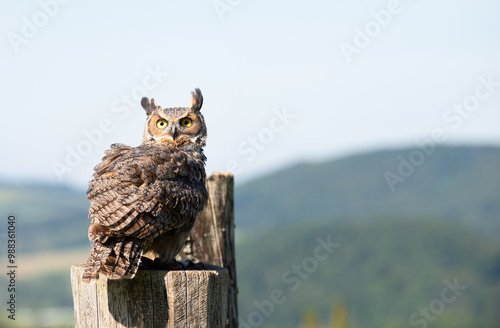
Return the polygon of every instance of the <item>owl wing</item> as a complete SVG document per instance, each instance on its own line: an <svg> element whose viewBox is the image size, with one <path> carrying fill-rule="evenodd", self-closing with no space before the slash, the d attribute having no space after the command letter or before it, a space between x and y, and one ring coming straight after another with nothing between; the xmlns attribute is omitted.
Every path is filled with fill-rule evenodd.
<svg viewBox="0 0 500 328"><path fill-rule="evenodd" d="M101 236L131 236L141 239L151 239L169 230L179 228L186 224L182 214L192 210L197 213L203 209L207 193L204 185L205 175L203 168L205 157L197 152L183 152L175 148L156 143L146 143L134 148L119 144L115 144L108 150L102 162L95 167L95 172L89 186L87 197L91 203L89 214L92 220L89 230L89 236L91 240L95 240Z"/></svg>

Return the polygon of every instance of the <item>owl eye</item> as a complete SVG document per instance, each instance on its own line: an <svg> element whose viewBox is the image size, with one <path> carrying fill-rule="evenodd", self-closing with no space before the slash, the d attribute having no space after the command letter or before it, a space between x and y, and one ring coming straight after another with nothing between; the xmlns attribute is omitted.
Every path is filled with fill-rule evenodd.
<svg viewBox="0 0 500 328"><path fill-rule="evenodd" d="M189 118L183 118L181 121L181 125L185 127L191 127L192 125L192 120Z"/></svg>
<svg viewBox="0 0 500 328"><path fill-rule="evenodd" d="M161 119L156 122L156 127L159 129L163 129L167 127L167 121L163 119Z"/></svg>

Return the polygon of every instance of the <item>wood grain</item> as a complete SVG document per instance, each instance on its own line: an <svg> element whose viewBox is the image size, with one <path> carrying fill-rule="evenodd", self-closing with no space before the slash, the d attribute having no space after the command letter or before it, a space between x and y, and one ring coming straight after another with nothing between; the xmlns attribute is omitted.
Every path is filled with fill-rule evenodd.
<svg viewBox="0 0 500 328"><path fill-rule="evenodd" d="M188 327L224 327L227 316L228 269L214 266L206 266L201 270L139 270L135 278L130 280L110 280L102 275L96 283L83 283L81 279L84 271L84 264L72 266L71 275L75 313L75 327L113 328L118 327L142 327L146 328L157 327L179 328Z"/></svg>
<svg viewBox="0 0 500 328"><path fill-rule="evenodd" d="M191 231L191 237L184 248L177 257L178 260L185 260L189 259L194 261L223 267L228 269L229 276L228 295L228 316L227 327L232 328L238 328L237 288L236 267L234 244L234 179L232 173L212 173L207 175L206 185L209 193L207 206L204 210L198 217Z"/></svg>

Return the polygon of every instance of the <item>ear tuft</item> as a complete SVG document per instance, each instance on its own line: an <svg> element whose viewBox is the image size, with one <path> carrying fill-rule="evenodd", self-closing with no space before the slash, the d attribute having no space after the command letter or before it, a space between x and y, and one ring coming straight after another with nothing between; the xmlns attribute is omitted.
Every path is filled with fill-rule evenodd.
<svg viewBox="0 0 500 328"><path fill-rule="evenodd" d="M157 107L157 105L154 99L149 100L146 96L141 99L141 103L142 107L146 110L147 115L150 115L154 109L155 110Z"/></svg>
<svg viewBox="0 0 500 328"><path fill-rule="evenodd" d="M147 97L143 97L141 100L141 104L144 109L147 109L149 106L149 99Z"/></svg>
<svg viewBox="0 0 500 328"><path fill-rule="evenodd" d="M191 109L198 111L200 111L201 108L203 103L203 97L201 92L199 88L196 88L192 94L191 105Z"/></svg>

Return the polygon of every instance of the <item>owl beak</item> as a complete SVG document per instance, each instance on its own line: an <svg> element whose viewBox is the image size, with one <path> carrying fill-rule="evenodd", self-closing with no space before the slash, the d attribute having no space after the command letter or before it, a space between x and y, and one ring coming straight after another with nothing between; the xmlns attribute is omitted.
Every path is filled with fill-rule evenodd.
<svg viewBox="0 0 500 328"><path fill-rule="evenodd" d="M171 136L172 140L175 140L176 137L178 133L177 134L177 130L175 126L176 125L172 126L168 134Z"/></svg>

